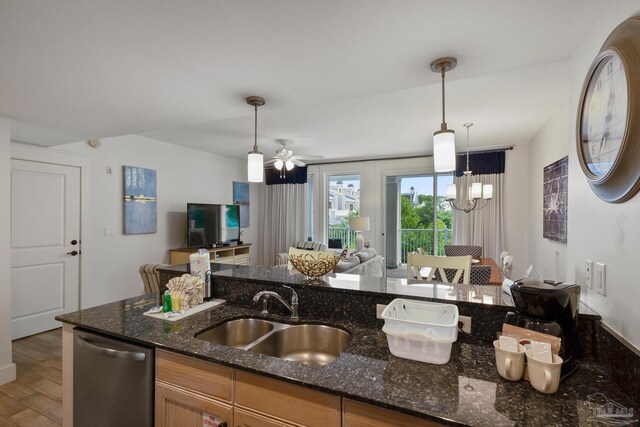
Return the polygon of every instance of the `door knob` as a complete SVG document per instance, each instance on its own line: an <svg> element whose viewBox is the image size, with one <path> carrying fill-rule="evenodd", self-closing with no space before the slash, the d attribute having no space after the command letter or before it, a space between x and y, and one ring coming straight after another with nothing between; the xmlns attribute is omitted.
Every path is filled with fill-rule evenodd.
<svg viewBox="0 0 640 427"><path fill-rule="evenodd" d="M77 245L78 243L78 241L74 239L74 240L71 241L71 245Z"/></svg>
<svg viewBox="0 0 640 427"><path fill-rule="evenodd" d="M74 250L72 251L67 253L67 255L77 256L79 253L78 251Z"/></svg>

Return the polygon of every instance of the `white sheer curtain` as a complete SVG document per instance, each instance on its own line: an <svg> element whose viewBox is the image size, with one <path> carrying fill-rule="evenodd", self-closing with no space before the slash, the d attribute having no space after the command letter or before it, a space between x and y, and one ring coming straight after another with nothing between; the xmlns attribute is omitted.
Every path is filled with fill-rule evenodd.
<svg viewBox="0 0 640 427"><path fill-rule="evenodd" d="M276 253L288 252L289 247L302 240L306 240L307 226L307 183L302 184L288 184L266 185L261 238L262 256L261 265L268 266L274 265Z"/></svg>
<svg viewBox="0 0 640 427"><path fill-rule="evenodd" d="M454 210L453 225L453 244L462 245L475 245L483 247L483 257L492 258L497 261L504 246L504 183L504 173L474 176L478 182L493 185L493 197L484 208L467 212ZM455 177L454 182L457 186L462 178Z"/></svg>

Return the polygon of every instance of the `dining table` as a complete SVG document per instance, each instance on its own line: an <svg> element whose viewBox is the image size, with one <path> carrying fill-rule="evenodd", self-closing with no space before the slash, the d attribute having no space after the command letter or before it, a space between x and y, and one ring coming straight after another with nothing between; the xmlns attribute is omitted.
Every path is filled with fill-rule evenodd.
<svg viewBox="0 0 640 427"><path fill-rule="evenodd" d="M488 283L490 285L502 285L503 281L503 274L501 270L495 261L491 258L479 258L477 262L473 263L472 266L482 265L491 266L491 272L490 277Z"/></svg>

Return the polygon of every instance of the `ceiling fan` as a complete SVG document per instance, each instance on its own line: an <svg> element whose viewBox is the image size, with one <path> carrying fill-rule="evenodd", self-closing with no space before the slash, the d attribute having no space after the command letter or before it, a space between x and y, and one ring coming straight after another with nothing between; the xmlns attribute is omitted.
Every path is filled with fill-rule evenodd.
<svg viewBox="0 0 640 427"><path fill-rule="evenodd" d="M276 169L280 171L280 176L284 177L287 171L292 169L296 166L304 166L307 164L301 160L309 160L322 159L324 156L314 155L294 155L292 151L289 147L293 146L293 141L285 139L279 139L275 141L283 147L276 150L276 155L274 155L272 159L265 162L265 165L269 164L273 164Z"/></svg>

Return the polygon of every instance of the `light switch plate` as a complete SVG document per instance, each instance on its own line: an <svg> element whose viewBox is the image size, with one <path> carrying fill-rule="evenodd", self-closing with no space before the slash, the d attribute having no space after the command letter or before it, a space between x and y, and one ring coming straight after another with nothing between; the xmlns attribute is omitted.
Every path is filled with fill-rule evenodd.
<svg viewBox="0 0 640 427"><path fill-rule="evenodd" d="M593 288L593 261L589 260L590 259L585 259L585 283L588 288Z"/></svg>
<svg viewBox="0 0 640 427"><path fill-rule="evenodd" d="M597 262L595 266L595 285L598 293L606 297L606 265L603 263Z"/></svg>

